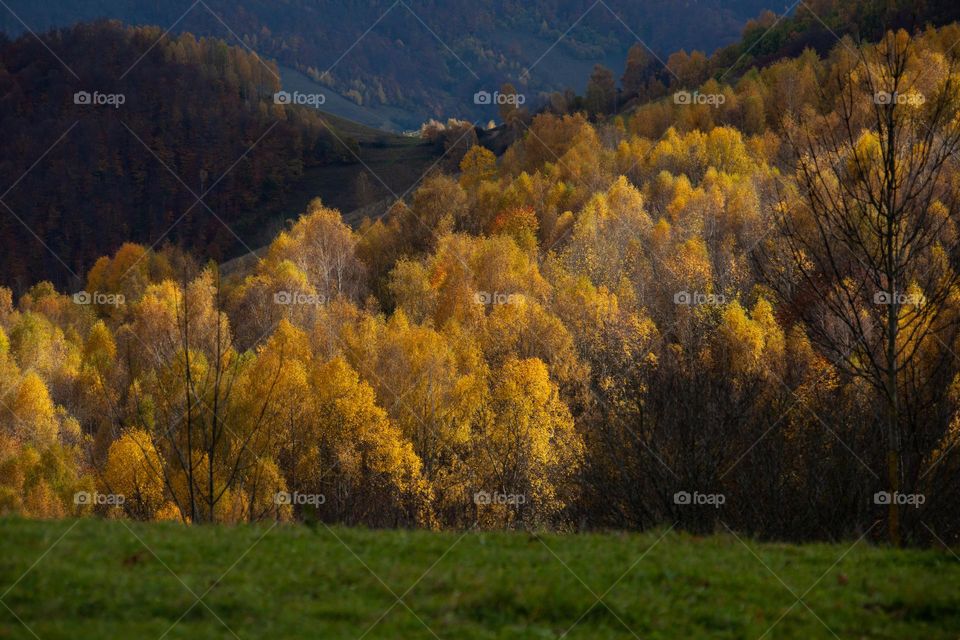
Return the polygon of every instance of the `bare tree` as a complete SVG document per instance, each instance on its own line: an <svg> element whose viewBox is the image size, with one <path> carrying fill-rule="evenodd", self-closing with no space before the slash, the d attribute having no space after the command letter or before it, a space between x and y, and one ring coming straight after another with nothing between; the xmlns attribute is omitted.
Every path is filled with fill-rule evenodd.
<svg viewBox="0 0 960 640"><path fill-rule="evenodd" d="M180 512L192 522L215 521L217 506L228 492L237 488L257 466L260 455L270 452L269 429L273 415L274 389L284 364L284 358L280 357L275 371L264 372L269 376L264 396L244 402L237 396L236 387L246 360L232 348L228 322L223 310L222 285L217 267L211 266L208 271L213 282L189 281L185 272L176 300L175 325L162 333L162 343L156 353L155 370L138 372L137 378L150 381L149 386L154 391L148 399L135 392L135 402L138 420L151 428L152 435L165 460L163 469L157 470ZM213 287L212 298L202 289ZM136 341L141 345L148 344L141 338ZM178 485L181 477L185 487Z"/></svg>
<svg viewBox="0 0 960 640"><path fill-rule="evenodd" d="M841 59L823 85L821 113L808 110L783 126L796 163L796 193L781 195L779 223L786 261L765 266L766 276L804 322L817 345L848 374L866 381L881 397L887 488L892 496L903 490L905 473L917 474L919 462L914 460L904 469L903 428L917 412L905 404L918 399L915 393L909 399L904 390L915 383L922 351L932 341L949 341L956 322L946 303L957 282L955 235L958 187L950 177L952 160L960 144L957 87L950 72L939 86L924 76L923 65L906 32L890 33L874 47L859 47L854 56L841 51ZM888 517L890 542L900 544L902 533L897 499L890 499ZM937 380L927 369L923 379Z"/></svg>

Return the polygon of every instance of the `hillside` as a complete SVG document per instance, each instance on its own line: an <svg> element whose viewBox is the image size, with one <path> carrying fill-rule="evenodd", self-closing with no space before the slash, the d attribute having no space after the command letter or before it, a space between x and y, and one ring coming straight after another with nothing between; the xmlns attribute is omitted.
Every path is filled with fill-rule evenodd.
<svg viewBox="0 0 960 640"><path fill-rule="evenodd" d="M99 20L0 40L0 557L0 640L85 638L616 639L960 639L960 25L957 7L943 0L808 0L784 17L764 12L729 46L657 56L640 42L623 51L608 3L476 1L196 0L170 29ZM747 2L641 0L623 10L667 42L695 33L717 40ZM16 6L42 23L105 12L174 19L182 1L55 1ZM552 40L564 19L575 23L544 59L528 82L518 60ZM402 134L412 116L449 114L459 106L500 124L440 116ZM310 65L346 45L335 74ZM239 40L212 6L240 26L241 44L216 37L221 26ZM584 89L522 98L579 79ZM353 28L387 13L353 42Z"/></svg>
<svg viewBox="0 0 960 640"><path fill-rule="evenodd" d="M960 18L960 11L955 3L941 0L917 3L912 0L818 0L800 3L788 15L767 11L747 22L738 41L715 50L678 51L665 58L654 57L642 44L635 44L627 54L620 86L615 94L612 85L603 90L610 93L602 113L631 114L635 108L683 90L692 90L711 80L716 82L705 90L712 91L725 84L734 85L742 80L748 81L753 73L782 62L804 57L808 52L820 57L828 57L841 41L850 52L859 44L881 40L886 31L903 29L907 34L917 34L928 28L949 25ZM588 98L566 101L568 107L596 112Z"/></svg>
<svg viewBox="0 0 960 640"><path fill-rule="evenodd" d="M263 56L321 80L344 99L397 124L398 130L413 129L430 117L461 117L486 122L496 110L475 105L471 97L479 90L493 91L508 81L519 83L532 102L540 93L573 88L582 91L590 67L597 62L608 62L619 75L626 50L640 38L663 59L680 48L710 51L737 40L745 22L767 8L783 9L769 0L686 0L648 0L605 4L585 1L519 3L512 0L419 0L415 2L288 0L280 5L264 0L211 0L199 4L186 0L147 2L140 0L53 0L40 3L23 0L9 0L10 11L0 11L0 28L10 34L23 33L24 23L36 31L102 18L117 19L129 24L172 27L174 34L186 32L220 37L237 46L241 41ZM330 110L350 118L351 106L337 100ZM525 81L524 69L532 69Z"/></svg>
<svg viewBox="0 0 960 640"><path fill-rule="evenodd" d="M921 2L910 0L859 0L852 2L833 0L814 0L808 3L802 3L792 15L780 20L769 13L749 22L740 41L723 48L715 53L717 62L725 69L733 66L735 71L742 71L753 65L765 65L785 57L790 58L798 56L808 47L824 55L836 45L838 38L848 36L854 41L878 41L887 30L904 29L911 33L933 26L947 25L960 19L960 6L951 0L928 0Z"/></svg>
<svg viewBox="0 0 960 640"><path fill-rule="evenodd" d="M659 532L636 535L550 535L376 531L262 525L219 528L95 521L30 522L0 519L0 584L6 585L0 615L0 637L53 640L81 638L242 638L246 640L312 638L396 638L529 639L561 636L575 640L706 638L772 638L953 639L960 633L960 594L946 586L960 581L960 562L943 551L894 551L851 542L805 546L761 544L727 535L704 538Z"/></svg>
<svg viewBox="0 0 960 640"><path fill-rule="evenodd" d="M647 529L674 523L686 532L711 533L725 525L763 538L804 542L856 538L926 546L960 541L960 519L954 493L960 467L960 226L960 185L954 160L960 150L959 25L913 33L889 32L880 41L782 60L722 85L712 78L690 93L707 100L662 99L641 104L628 115L508 111L502 128L479 132L468 123L430 124L419 142L330 117L324 120L399 191L408 178L416 181L401 203L381 196L371 176L350 185L349 164L317 162L311 188L287 187L287 198L309 199L326 184L344 199L309 200L300 211L263 203L261 224L241 228L264 238L258 255L224 271L208 260L217 246L203 244L195 255L128 242L92 261L79 296L42 281L18 292L0 286L0 440L0 511L39 518L86 514L201 523L315 519L330 524L458 530L477 523L485 529ZM73 502L77 492L128 495L122 509ZM313 510L275 503L284 491L328 498ZM602 108L609 83L594 81L585 102ZM389 210L366 220L351 207L367 204ZM222 44L204 40L215 64ZM421 180L419 163L439 166ZM66 194L41 183L34 192Z"/></svg>
<svg viewBox="0 0 960 640"><path fill-rule="evenodd" d="M278 69L236 46L188 35L154 44L161 33L157 27L139 28L102 23L47 34L46 39L71 64L61 64L33 35L0 44L0 135L6 142L0 173L8 177L3 198L8 208L0 218L0 281L22 290L41 279L76 288L96 258L131 240L149 245L171 243L196 252L202 258L226 259L269 240L292 211L302 210L310 199L318 196L347 211L358 204L354 184L366 164L376 166L392 191L405 191L442 152L415 140L378 131L304 107L275 104L274 95L281 87ZM375 180L366 197L372 200L387 196L387 189ZM318 88L297 86L286 90L322 93ZM91 95L93 104L77 103L77 95ZM384 158L397 161L396 169L384 169Z"/></svg>

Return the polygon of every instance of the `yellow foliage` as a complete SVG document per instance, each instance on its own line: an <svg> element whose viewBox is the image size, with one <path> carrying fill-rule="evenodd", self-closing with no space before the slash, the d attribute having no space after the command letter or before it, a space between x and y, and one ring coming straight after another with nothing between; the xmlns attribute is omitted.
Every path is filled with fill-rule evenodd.
<svg viewBox="0 0 960 640"><path fill-rule="evenodd" d="M123 495L125 499L125 507L130 511L145 519L153 518L166 504L163 461L157 451L149 434L142 429L132 428L123 432L120 437L111 444L104 469L102 482L105 492Z"/></svg>
<svg viewBox="0 0 960 640"><path fill-rule="evenodd" d="M543 362L535 358L519 360L511 357L497 373L491 395L492 417L475 446L474 463L479 474L478 491L523 496L517 511L527 524L546 523L566 506L576 493L575 480L583 455L583 445L574 427L573 420Z"/></svg>
<svg viewBox="0 0 960 640"><path fill-rule="evenodd" d="M729 356L727 362L736 374L745 374L754 372L759 365L764 345L764 339L762 327L751 321L746 312L738 302L733 302L724 309L722 318L721 333L724 338L724 345Z"/></svg>
<svg viewBox="0 0 960 640"><path fill-rule="evenodd" d="M474 191L481 183L495 179L497 170L496 165L496 156L489 150L484 147L477 145L471 148L464 156L460 163L460 185L467 191Z"/></svg>
<svg viewBox="0 0 960 640"><path fill-rule="evenodd" d="M15 431L25 441L41 447L49 446L55 442L59 434L59 428L56 417L56 411L45 384L37 373L30 371L22 379L10 406L10 411Z"/></svg>

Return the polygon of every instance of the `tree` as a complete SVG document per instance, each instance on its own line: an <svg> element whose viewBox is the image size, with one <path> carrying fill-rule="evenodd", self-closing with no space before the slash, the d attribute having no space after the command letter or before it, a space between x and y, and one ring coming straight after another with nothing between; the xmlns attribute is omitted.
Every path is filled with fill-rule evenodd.
<svg viewBox="0 0 960 640"><path fill-rule="evenodd" d="M709 61L703 53L695 50L690 55L684 50L670 54L665 66L670 70L672 83L679 88L692 88L697 86L706 79L709 73Z"/></svg>
<svg viewBox="0 0 960 640"><path fill-rule="evenodd" d="M615 110L616 92L616 84L612 70L598 64L593 68L586 91L586 102L587 110L593 115L602 115L611 113Z"/></svg>
<svg viewBox="0 0 960 640"><path fill-rule="evenodd" d="M160 458L148 432L134 428L126 431L111 444L103 471L103 484L110 493L124 495L124 508L131 516L142 519L153 519L166 503L163 466L165 462Z"/></svg>
<svg viewBox="0 0 960 640"><path fill-rule="evenodd" d="M354 180L354 196L357 208L361 208L373 204L376 200L377 190L375 185L369 176L368 172L364 170L359 172Z"/></svg>
<svg viewBox="0 0 960 640"><path fill-rule="evenodd" d="M432 481L469 441L471 429L477 418L484 391L485 370L475 346L463 341L456 342L428 326L413 326L401 311L394 314L390 321L381 327L377 343L365 346L372 363L358 363L356 369L367 372L377 393L378 404L384 408L413 446L414 451L422 462L424 475Z"/></svg>
<svg viewBox="0 0 960 640"><path fill-rule="evenodd" d="M526 109L521 109L518 90L510 83L505 83L500 89L501 103L498 108L501 121L511 127L515 127L519 121L526 117L527 114Z"/></svg>
<svg viewBox="0 0 960 640"><path fill-rule="evenodd" d="M357 300L362 292L363 268L356 256L356 240L351 229L343 223L339 212L325 207L318 198L309 203L306 213L293 225L289 232L284 232L270 245L267 262L274 265L288 259L305 274L309 283L324 300L330 300L341 295Z"/></svg>
<svg viewBox="0 0 960 640"><path fill-rule="evenodd" d="M261 436L269 426L266 417L273 398L273 390L285 366L282 357L271 370L260 372L265 385L252 403L242 404L235 391L252 361L232 348L229 322L223 311L222 285L216 267L210 267L192 282L185 280L178 286L168 282L149 288L134 312L134 320L127 338L127 349L150 350L148 358L131 359L134 413L137 423L147 431L164 459L164 482L183 518L191 522L214 521L236 511L235 504L244 478L270 450L270 440Z"/></svg>
<svg viewBox="0 0 960 640"><path fill-rule="evenodd" d="M376 403L374 391L344 359L337 358L317 366L311 373L314 407L312 417L301 434L306 444L297 454L301 470L311 469L311 473L297 473L299 486L324 494L326 498L322 511L330 519L341 522L383 526L429 525L430 521L429 486L421 474L421 461L398 427Z"/></svg>
<svg viewBox="0 0 960 640"><path fill-rule="evenodd" d="M532 207L527 207L517 207L501 213L493 220L490 230L491 234L504 235L511 237L517 246L534 256L538 249L538 239L539 222Z"/></svg>
<svg viewBox="0 0 960 640"><path fill-rule="evenodd" d="M799 194L784 198L779 225L789 256L783 269L768 274L787 300L797 301L791 309L806 321L814 341L851 374L868 382L884 400L887 489L893 494L916 482L922 451L904 459L904 435L918 445L916 429L931 428L909 423L919 407L906 404L923 400L921 394L907 392L923 346L931 340L945 341L956 326L956 318L945 310L957 282L954 241L959 189L952 176L951 158L960 148L960 122L955 118L960 102L952 71L924 82L922 62L906 32L890 33L875 47L859 49L859 57L837 65L830 86L836 96L837 117L806 114L785 128L796 159ZM889 501L888 534L893 544L901 542L900 510L896 500ZM797 274L791 281L782 274ZM927 372L927 383L936 382Z"/></svg>
<svg viewBox="0 0 960 640"><path fill-rule="evenodd" d="M648 80L653 75L652 68L656 60L651 56L646 46L639 42L630 47L628 52L624 74L622 78L623 92L627 98L634 96L644 97Z"/></svg>
<svg viewBox="0 0 960 640"><path fill-rule="evenodd" d="M583 446L567 408L560 399L557 386L551 381L545 364L536 358L520 360L511 357L497 370L490 400L491 418L475 445L477 459L474 463L480 471L478 489L489 494L506 495L508 499L493 503L495 510L502 514L500 525L518 524L532 526L549 522L576 498L575 482L582 460ZM511 496L516 510L511 509Z"/></svg>
<svg viewBox="0 0 960 640"><path fill-rule="evenodd" d="M494 179L497 175L496 156L488 148L476 145L465 154L460 164L460 185L466 192L474 192L482 182Z"/></svg>
<svg viewBox="0 0 960 640"><path fill-rule="evenodd" d="M22 378L9 406L9 414L5 417L15 423L14 432L19 438L40 448L44 448L56 442L60 434L56 408L43 381L36 372L30 371Z"/></svg>

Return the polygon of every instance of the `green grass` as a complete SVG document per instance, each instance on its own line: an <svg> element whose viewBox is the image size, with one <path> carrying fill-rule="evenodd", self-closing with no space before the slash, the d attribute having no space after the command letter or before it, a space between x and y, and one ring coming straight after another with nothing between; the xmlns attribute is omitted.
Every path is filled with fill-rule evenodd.
<svg viewBox="0 0 960 640"><path fill-rule="evenodd" d="M946 552L882 549L865 544L811 545L760 544L725 535L702 538L669 532L656 544L663 533L532 536L520 533L440 533L287 526L190 527L95 520L41 522L0 519L0 603L0 638L81 639L235 638L281 640L291 638L557 638L572 627L567 638L761 638L793 638L957 638L960 631L960 561ZM800 604L780 579L804 600Z"/></svg>

